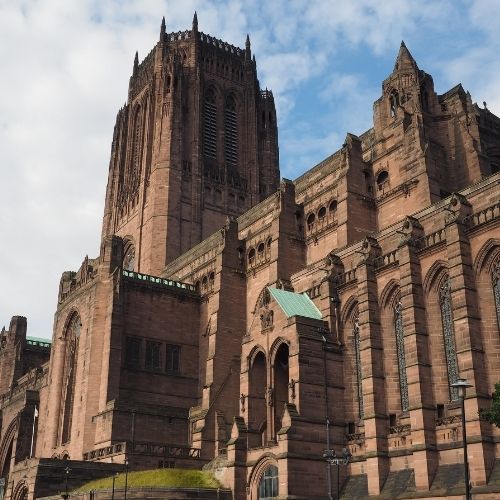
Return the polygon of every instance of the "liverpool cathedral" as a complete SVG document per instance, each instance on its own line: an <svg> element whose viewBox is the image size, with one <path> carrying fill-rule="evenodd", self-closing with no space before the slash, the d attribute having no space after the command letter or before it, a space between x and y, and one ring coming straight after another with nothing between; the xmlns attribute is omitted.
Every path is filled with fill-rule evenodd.
<svg viewBox="0 0 500 500"><path fill-rule="evenodd" d="M295 180L280 179L277 119L272 91L261 89L249 38L242 49L199 31L196 14L190 30L167 34L163 20L157 44L141 62L136 53L125 106L118 111L113 133L100 248L96 258L85 257L79 270L62 272L51 341L28 336L26 317L15 315L0 336L0 486L4 499L24 500L60 494L67 480L71 490L93 477L111 476L117 471L168 467L210 470L234 499L317 499L340 498L462 498L465 490L463 437L465 430L473 498L500 499L500 430L479 417L479 410L490 407L495 384L500 378L500 119L483 106L478 106L460 83L443 94L435 93L432 76L420 68L403 42L373 108L373 127L358 136L348 132L341 148ZM461 378L468 380L463 428L461 397L451 385ZM334 453L347 459L331 467L325 459Z"/></svg>

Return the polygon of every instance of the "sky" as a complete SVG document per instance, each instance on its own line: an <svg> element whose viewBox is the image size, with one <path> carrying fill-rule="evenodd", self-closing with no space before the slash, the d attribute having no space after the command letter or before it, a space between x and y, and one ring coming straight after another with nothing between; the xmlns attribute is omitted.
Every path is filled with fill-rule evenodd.
<svg viewBox="0 0 500 500"><path fill-rule="evenodd" d="M242 48L248 32L256 59L261 88L272 88L277 105L281 176L294 179L341 147L347 131L359 135L371 126L373 102L381 95L381 82L390 74L402 39L421 68L433 76L436 92L443 93L459 82L470 91L474 100L500 116L500 0L245 0L0 0L0 327L8 325L13 314L28 317L28 335L51 338L60 273L78 269L85 255L98 256L102 216L113 128L118 109L125 103L136 49L141 61L158 41L161 19L165 16L167 32L190 29L194 10L198 12L199 30Z"/></svg>

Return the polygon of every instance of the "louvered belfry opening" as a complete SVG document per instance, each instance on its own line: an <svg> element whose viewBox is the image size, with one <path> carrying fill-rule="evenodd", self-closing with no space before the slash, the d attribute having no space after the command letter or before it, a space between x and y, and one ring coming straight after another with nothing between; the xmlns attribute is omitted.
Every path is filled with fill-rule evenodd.
<svg viewBox="0 0 500 500"><path fill-rule="evenodd" d="M226 100L225 111L225 160L228 166L236 166L238 158L238 140L237 117L236 102L233 95L229 95Z"/></svg>
<svg viewBox="0 0 500 500"><path fill-rule="evenodd" d="M204 103L204 156L217 160L217 108L215 92L213 88L209 88L206 93Z"/></svg>

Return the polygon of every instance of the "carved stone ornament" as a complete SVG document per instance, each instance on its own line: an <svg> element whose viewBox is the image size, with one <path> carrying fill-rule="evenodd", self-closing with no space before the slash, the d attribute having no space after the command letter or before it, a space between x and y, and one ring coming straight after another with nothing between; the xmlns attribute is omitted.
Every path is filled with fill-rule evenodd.
<svg viewBox="0 0 500 500"><path fill-rule="evenodd" d="M471 210L471 206L467 199L464 196L457 193L453 193L451 197L450 201L448 205L445 209L445 221L446 225L451 224L455 222L462 222L470 214Z"/></svg>
<svg viewBox="0 0 500 500"><path fill-rule="evenodd" d="M270 406L274 405L273 404L273 388L271 387L267 387L265 396L267 405Z"/></svg>
<svg viewBox="0 0 500 500"><path fill-rule="evenodd" d="M418 220L412 217L407 216L404 221L400 230L398 231L401 236L400 239L400 246L404 245L417 246L418 242L418 238L423 235L423 229L421 225Z"/></svg>
<svg viewBox="0 0 500 500"><path fill-rule="evenodd" d="M366 237L362 243L361 248L358 252L360 256L359 264L367 263L367 262L372 260L377 257L381 255L380 247L376 239L371 237Z"/></svg>
<svg viewBox="0 0 500 500"><path fill-rule="evenodd" d="M288 386L290 390L290 400L293 404L296 398L295 385L296 387L296 381L292 378L289 383Z"/></svg>
<svg viewBox="0 0 500 500"><path fill-rule="evenodd" d="M263 309L260 315L261 322L261 326L263 330L269 328L273 326L273 318L274 314L272 310L268 309Z"/></svg>

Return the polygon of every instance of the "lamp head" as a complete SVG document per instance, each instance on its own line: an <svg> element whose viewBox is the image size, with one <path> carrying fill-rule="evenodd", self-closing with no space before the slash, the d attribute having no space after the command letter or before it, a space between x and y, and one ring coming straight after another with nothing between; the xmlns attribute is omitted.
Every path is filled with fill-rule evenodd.
<svg viewBox="0 0 500 500"><path fill-rule="evenodd" d="M472 384L469 384L467 380L462 378L458 378L455 382L451 384L451 387L457 389L459 397L461 398L465 398L467 388L472 387Z"/></svg>

